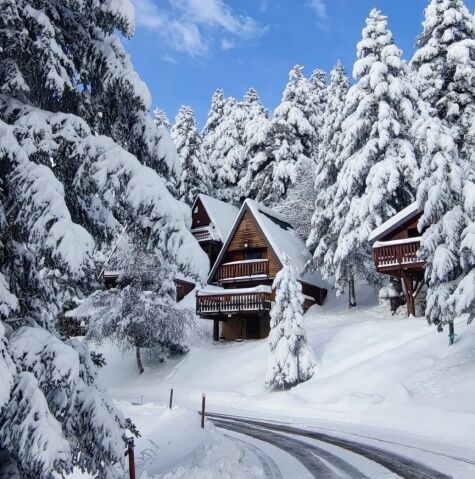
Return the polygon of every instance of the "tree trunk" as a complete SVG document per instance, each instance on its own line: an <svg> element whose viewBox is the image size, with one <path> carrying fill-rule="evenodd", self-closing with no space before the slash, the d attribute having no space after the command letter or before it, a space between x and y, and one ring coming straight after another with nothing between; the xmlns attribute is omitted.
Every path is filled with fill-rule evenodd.
<svg viewBox="0 0 475 479"><path fill-rule="evenodd" d="M455 330L453 321L450 321L449 324L449 344L450 346L454 344L455 340Z"/></svg>
<svg viewBox="0 0 475 479"><path fill-rule="evenodd" d="M355 291L354 276L351 272L348 277L348 292L349 308L355 307L357 305L356 300Z"/></svg>
<svg viewBox="0 0 475 479"><path fill-rule="evenodd" d="M136 357L138 369L139 369L139 373L141 374L144 372L144 368L143 368L141 356L140 351L140 347L136 346Z"/></svg>
<svg viewBox="0 0 475 479"><path fill-rule="evenodd" d="M400 278L393 276L391 276L390 281L394 289L398 294L398 296L396 297L392 297L390 300L391 308L391 312L395 313L400 306L405 303L404 302L401 296L403 292L401 280Z"/></svg>

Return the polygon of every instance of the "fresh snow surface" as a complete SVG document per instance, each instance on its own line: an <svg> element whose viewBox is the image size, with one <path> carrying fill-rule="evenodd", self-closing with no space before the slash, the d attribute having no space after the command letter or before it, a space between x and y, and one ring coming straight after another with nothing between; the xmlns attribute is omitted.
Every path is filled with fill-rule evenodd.
<svg viewBox="0 0 475 479"><path fill-rule="evenodd" d="M271 293L272 291L271 286L264 285L260 285L252 288L230 289L208 289L208 288L198 291L197 294L199 296L212 296L217 294L222 295L228 295L250 293Z"/></svg>
<svg viewBox="0 0 475 479"><path fill-rule="evenodd" d="M205 428L201 429L201 418L197 411L175 406L171 409L166 406L150 402L144 403L131 403L118 400L117 405L136 424L142 436L135 440L135 458L137 479L265 479L262 467L255 455L242 444L228 438L209 421L205 421ZM76 471L67 479L88 479L92 477ZM128 462L126 459L126 469L121 477L128 477Z"/></svg>
<svg viewBox="0 0 475 479"><path fill-rule="evenodd" d="M323 308L315 305L303 317L309 344L315 352L318 363L317 373L310 380L286 392L269 392L263 387L268 349L267 340L221 343L212 342L211 321L201 320L206 332L194 344L188 354L156 367L147 367L144 375L138 375L133 355L124 357L110 346L103 346L101 350L107 358L107 366L100 372L100 382L114 398L125 401L151 403L158 406L167 403L170 388L174 388L174 404L196 410L200 407L202 392L206 393L208 411L288 421L305 426L324 426L335 430L420 446L450 454L474 458L473 432L475 428L475 384L472 377L475 364L475 330L463 320L456 323L457 341L449 348L447 335L439 333L420 318L391 317L387 307L377 304L377 292L362 286L357 291L359 305L348 312L345 298L337 299L332 290ZM468 479L464 469L455 478ZM195 298L190 294L190 305Z"/></svg>
<svg viewBox="0 0 475 479"><path fill-rule="evenodd" d="M407 238L398 240L386 241L378 241L374 243L373 248L396 245L410 244L411 243L420 242L422 239L422 237L413 237L411 238Z"/></svg>
<svg viewBox="0 0 475 479"><path fill-rule="evenodd" d="M233 226L234 223L239 213L239 209L230 204L200 193L199 196L209 216L211 221L215 227L220 238L223 243L226 239Z"/></svg>
<svg viewBox="0 0 475 479"><path fill-rule="evenodd" d="M376 241L384 235L389 233L401 224L411 218L417 215L421 211L417 202L414 202L399 212L387 221L383 223L378 227L373 230L369 237L369 243Z"/></svg>

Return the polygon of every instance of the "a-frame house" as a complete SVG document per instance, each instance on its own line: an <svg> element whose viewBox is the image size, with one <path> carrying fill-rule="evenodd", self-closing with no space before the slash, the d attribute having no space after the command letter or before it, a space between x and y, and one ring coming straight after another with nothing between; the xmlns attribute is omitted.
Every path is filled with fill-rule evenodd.
<svg viewBox="0 0 475 479"><path fill-rule="evenodd" d="M270 330L270 311L274 297L272 286L273 280L282 267L282 259L285 253L299 273L311 258L306 245L285 218L278 213L261 205L253 200L247 199L242 206L211 271L208 280L209 285L220 287L214 290L210 287L197 293L196 304L197 313L202 317L214 321L214 340L253 339L266 337ZM301 274L299 278L305 298L304 308L323 303L327 292L319 274L314 273L305 275Z"/></svg>
<svg viewBox="0 0 475 479"><path fill-rule="evenodd" d="M199 194L196 198L192 206L192 221L191 232L210 259L210 267L212 267L239 213L239 209L232 205L203 194Z"/></svg>
<svg viewBox="0 0 475 479"><path fill-rule="evenodd" d="M376 272L396 277L402 280L408 315L416 315L415 300L424 283L425 263L418 255L422 233L418 231L418 222L423 214L417 203L413 203L382 224L371 233L369 240L372 245Z"/></svg>

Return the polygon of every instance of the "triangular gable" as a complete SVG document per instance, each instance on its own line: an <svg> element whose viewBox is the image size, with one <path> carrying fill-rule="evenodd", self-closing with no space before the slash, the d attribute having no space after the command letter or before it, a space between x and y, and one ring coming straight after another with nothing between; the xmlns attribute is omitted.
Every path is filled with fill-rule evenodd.
<svg viewBox="0 0 475 479"><path fill-rule="evenodd" d="M246 201L242 206L238 216L235 221L233 227L225 241L210 273L208 277L208 283L212 282L223 259L230 246L243 219L246 212L249 214L255 226L265 243L269 251L275 258L281 269L282 267L282 263L259 224L259 222L254 213Z"/></svg>
<svg viewBox="0 0 475 479"><path fill-rule="evenodd" d="M302 273L305 266L311 259L311 255L302 239L298 235L284 217L270 209L261 205L253 200L247 199L242 206L238 216L229 235L228 236L208 277L208 282L211 283L215 276L224 256L227 251L246 212L250 212L249 213L258 230L266 242L268 249L274 256L281 269L283 261L283 255L286 254L291 262L297 270L300 281L322 288L326 288L325 283L317 271L307 274Z"/></svg>

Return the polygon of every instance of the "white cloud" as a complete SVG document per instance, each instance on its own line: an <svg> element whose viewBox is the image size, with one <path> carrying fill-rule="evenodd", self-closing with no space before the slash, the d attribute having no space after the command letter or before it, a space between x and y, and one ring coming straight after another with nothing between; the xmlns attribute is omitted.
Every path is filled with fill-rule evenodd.
<svg viewBox="0 0 475 479"><path fill-rule="evenodd" d="M226 50L235 46L237 40L246 40L254 38L265 32L252 17L235 13L223 0L168 0L168 8L158 7L157 0L133 0L136 8L136 19L137 25L155 32L167 41L170 46L177 51L185 52L193 56L197 56L205 54L217 37L221 37L221 47Z"/></svg>
<svg viewBox="0 0 475 479"><path fill-rule="evenodd" d="M327 14L326 5L324 0L310 0L310 6L315 12L317 16L320 20L326 20L327 18Z"/></svg>
<svg viewBox="0 0 475 479"><path fill-rule="evenodd" d="M225 51L233 49L236 45L236 43L231 39L227 38L223 38L221 42L221 49Z"/></svg>

